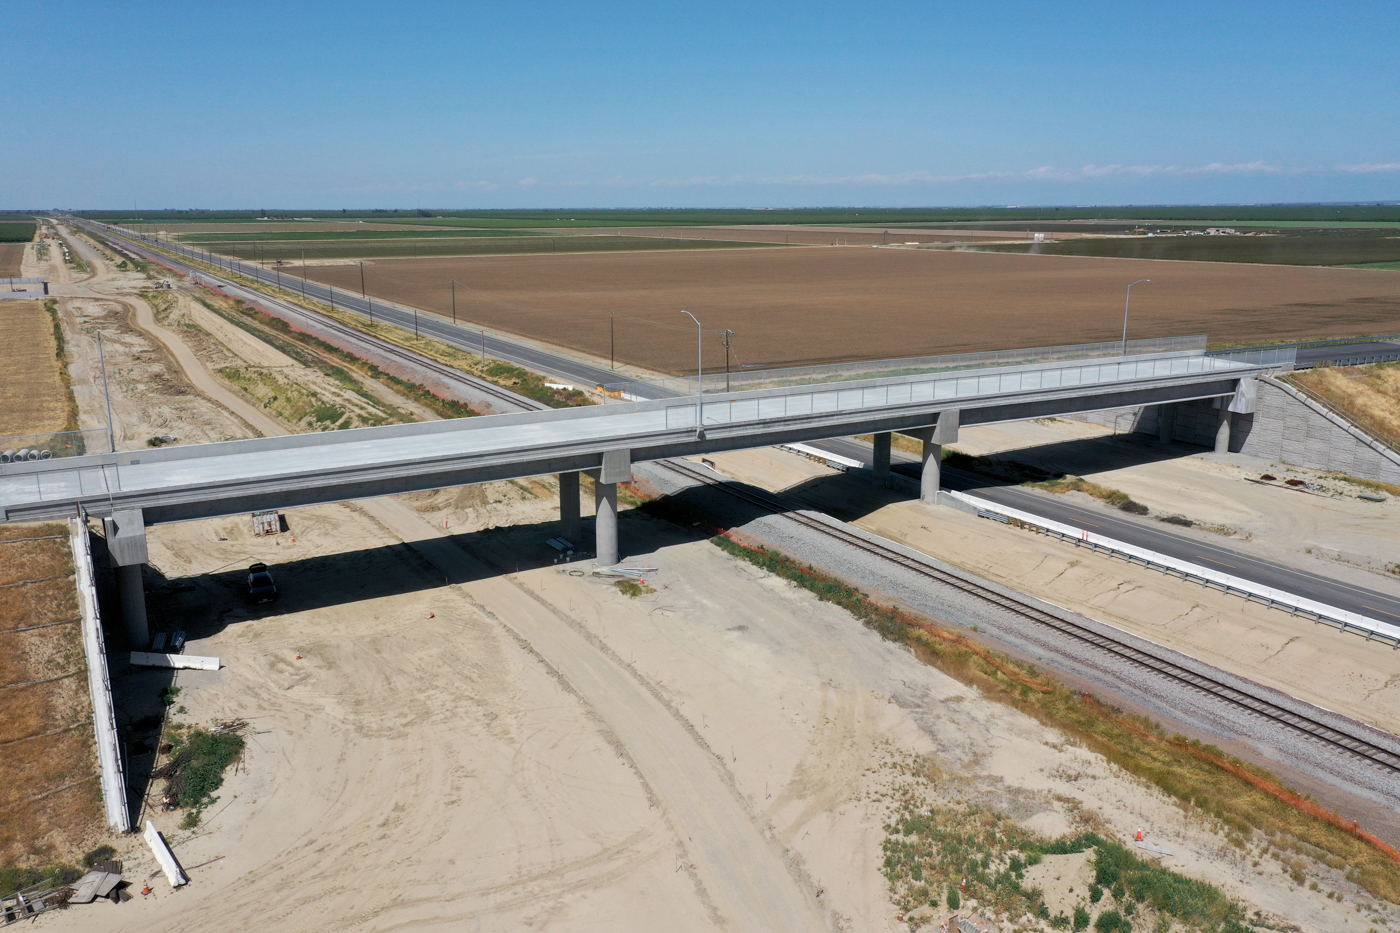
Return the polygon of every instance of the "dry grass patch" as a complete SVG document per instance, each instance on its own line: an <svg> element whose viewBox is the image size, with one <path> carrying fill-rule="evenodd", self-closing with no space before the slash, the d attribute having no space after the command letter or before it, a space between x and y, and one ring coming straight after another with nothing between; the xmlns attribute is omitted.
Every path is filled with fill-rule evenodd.
<svg viewBox="0 0 1400 933"><path fill-rule="evenodd" d="M26 243L0 243L0 276L11 277L19 277L21 273L21 267Z"/></svg>
<svg viewBox="0 0 1400 933"><path fill-rule="evenodd" d="M66 576L57 576L43 581L21 586L0 587L0 634L11 630L78 618L79 613L77 594L73 581Z"/></svg>
<svg viewBox="0 0 1400 933"><path fill-rule="evenodd" d="M54 539L8 542L0 546L0 587L23 581L36 581L73 573L70 545L66 537L62 539Z"/></svg>
<svg viewBox="0 0 1400 933"><path fill-rule="evenodd" d="M1322 398L1344 412L1362 428L1378 436L1400 443L1400 363L1383 363L1360 366L1334 367L1318 367L1289 374L1284 379Z"/></svg>
<svg viewBox="0 0 1400 933"><path fill-rule="evenodd" d="M49 433L66 429L68 417L67 392L60 371L62 365L54 333L53 322L41 301L0 301L0 371L6 374L0 382L0 436Z"/></svg>

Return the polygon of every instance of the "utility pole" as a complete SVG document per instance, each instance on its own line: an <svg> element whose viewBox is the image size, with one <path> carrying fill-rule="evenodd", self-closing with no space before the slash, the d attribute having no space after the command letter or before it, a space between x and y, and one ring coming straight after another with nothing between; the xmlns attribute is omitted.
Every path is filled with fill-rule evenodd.
<svg viewBox="0 0 1400 933"><path fill-rule="evenodd" d="M615 316L613 311L609 311L610 325L610 368L615 371Z"/></svg>
<svg viewBox="0 0 1400 933"><path fill-rule="evenodd" d="M455 299L455 280L450 280L451 282L452 297L451 301L452 309L452 317L454 325L457 323Z"/></svg>
<svg viewBox="0 0 1400 933"><path fill-rule="evenodd" d="M723 344L726 350L725 363L726 387L726 392L730 391L730 355L731 339L736 333L729 328L719 334L723 339Z"/></svg>
<svg viewBox="0 0 1400 933"><path fill-rule="evenodd" d="M115 453L115 439L110 395L105 365L105 356L103 351L102 330L98 329L97 334L99 350L99 357L103 381L104 395L106 401L107 417L109 429L109 452Z"/></svg>
<svg viewBox="0 0 1400 933"><path fill-rule="evenodd" d="M301 253L302 289L302 295L304 302L306 299L306 265L304 251L302 247Z"/></svg>
<svg viewBox="0 0 1400 933"><path fill-rule="evenodd" d="M483 362L486 360L486 336L483 328L481 332L481 355Z"/></svg>
<svg viewBox="0 0 1400 933"><path fill-rule="evenodd" d="M419 332L418 311L416 307L413 308L414 322L414 329L415 337L419 337Z"/></svg>
<svg viewBox="0 0 1400 933"><path fill-rule="evenodd" d="M362 298L367 299L364 274L363 262L358 262L362 287Z"/></svg>

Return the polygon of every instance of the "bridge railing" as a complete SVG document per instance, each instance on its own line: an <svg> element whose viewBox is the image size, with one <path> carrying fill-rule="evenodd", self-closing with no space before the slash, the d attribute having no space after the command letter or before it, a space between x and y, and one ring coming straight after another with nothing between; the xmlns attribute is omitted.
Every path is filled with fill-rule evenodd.
<svg viewBox="0 0 1400 933"><path fill-rule="evenodd" d="M1176 354L1027 367L1011 367L936 376L932 378L904 377L847 387L789 385L743 398L720 398L708 401L692 396L666 408L666 429L686 428L695 425L702 407L705 426L900 405L980 398L1013 393L1119 383L1136 380L1218 372L1227 377L1247 370L1244 362L1196 353Z"/></svg>
<svg viewBox="0 0 1400 933"><path fill-rule="evenodd" d="M1211 358L1227 360L1253 366L1263 366L1283 368L1292 368L1296 361L1298 348L1294 346L1280 347L1250 348L1246 349L1215 351L1208 354Z"/></svg>
<svg viewBox="0 0 1400 933"><path fill-rule="evenodd" d="M630 401L754 390L1020 365L1065 361L1113 358L1167 353L1178 354L1204 354L1208 342L1205 334L1126 341L1126 346L1121 341L827 364L798 367L705 374L703 381L691 376L621 382L603 386L605 399Z"/></svg>

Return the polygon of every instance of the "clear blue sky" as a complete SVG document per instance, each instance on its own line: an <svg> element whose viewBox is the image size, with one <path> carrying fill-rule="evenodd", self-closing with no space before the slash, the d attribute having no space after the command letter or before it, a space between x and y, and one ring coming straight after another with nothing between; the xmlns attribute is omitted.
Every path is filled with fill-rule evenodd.
<svg viewBox="0 0 1400 933"><path fill-rule="evenodd" d="M1400 3L838 3L725 4L197 3L6 3L7 51L0 112L10 137L0 149L0 207L513 207L1077 204L1398 200L1400 193Z"/></svg>

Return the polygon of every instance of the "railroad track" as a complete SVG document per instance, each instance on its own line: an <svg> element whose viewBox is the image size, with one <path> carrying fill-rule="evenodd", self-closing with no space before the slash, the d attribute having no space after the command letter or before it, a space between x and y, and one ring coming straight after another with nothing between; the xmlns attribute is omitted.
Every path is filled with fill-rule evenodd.
<svg viewBox="0 0 1400 933"><path fill-rule="evenodd" d="M372 346L376 352L418 370L431 372L443 378L467 384L481 394L521 410L546 410L549 406L520 395L486 380L352 327L321 313L292 304L283 300L260 294L260 299L277 306L283 313L315 323L319 327L333 332L347 339ZM215 279L230 287L240 288L244 287L170 256L138 245L117 236L125 243L127 249L136 251L151 259L180 267L182 271Z"/></svg>
<svg viewBox="0 0 1400 933"><path fill-rule="evenodd" d="M924 578L958 590L1109 655L1115 659L1221 701L1231 707L1306 736L1333 749L1339 750L1387 773L1400 775L1400 755L1366 740L1185 667L1172 661L1046 612L1031 605L940 570L915 559L795 511L775 497L765 495L714 478L690 466L674 461L660 461L655 465L754 505L817 533L904 568Z"/></svg>

